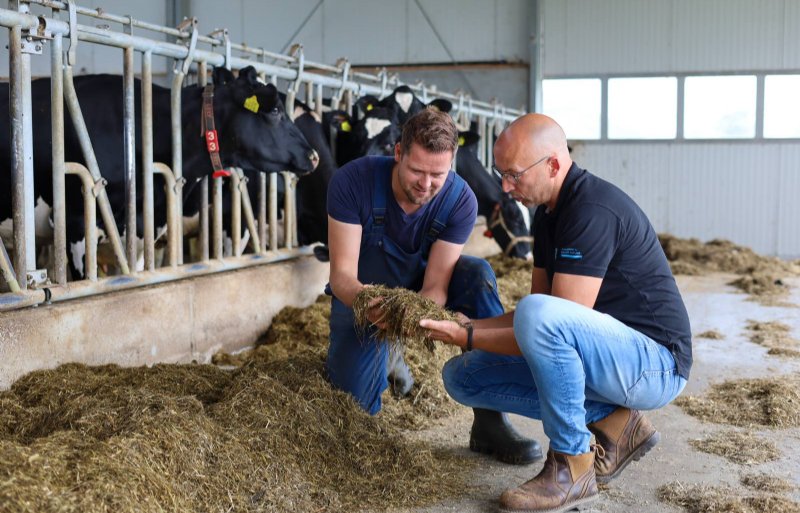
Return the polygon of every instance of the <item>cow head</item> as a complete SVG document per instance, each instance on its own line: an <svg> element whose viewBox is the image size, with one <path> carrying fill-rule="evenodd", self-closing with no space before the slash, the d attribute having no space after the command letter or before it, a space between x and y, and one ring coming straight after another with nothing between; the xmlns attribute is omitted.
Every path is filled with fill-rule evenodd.
<svg viewBox="0 0 800 513"><path fill-rule="evenodd" d="M238 78L234 78L230 71L222 68L215 68L214 79L217 88L215 94L215 115L219 116L220 108L224 109L222 117L218 117L221 154L224 166L237 166L248 169L270 172L292 171L300 175L309 173L316 168L319 158L302 134L286 115L284 106L274 85L261 83L253 66L240 70Z"/></svg>
<svg viewBox="0 0 800 513"><path fill-rule="evenodd" d="M394 149L395 145L399 140L402 133L401 127L394 118L392 112L388 109L384 107L375 107L369 111L368 115L357 123L357 130L356 135L361 147L360 155L377 155L390 156L394 155Z"/></svg>
<svg viewBox="0 0 800 513"><path fill-rule="evenodd" d="M488 221L488 230L506 256L515 258L530 259L532 255L532 250L529 224L519 204L507 194L503 193L500 202L495 206L494 211Z"/></svg>

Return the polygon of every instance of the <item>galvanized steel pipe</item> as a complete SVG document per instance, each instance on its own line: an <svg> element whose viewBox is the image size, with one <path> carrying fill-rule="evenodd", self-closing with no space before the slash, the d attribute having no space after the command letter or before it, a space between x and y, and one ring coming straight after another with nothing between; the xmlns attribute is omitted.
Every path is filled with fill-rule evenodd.
<svg viewBox="0 0 800 513"><path fill-rule="evenodd" d="M278 207L278 198L277 194L278 190L278 177L276 173L269 173L269 203L268 207L269 211L269 250L274 251L278 249L278 217L277 213Z"/></svg>
<svg viewBox="0 0 800 513"><path fill-rule="evenodd" d="M27 271L35 269L35 228L33 186L32 137L30 87L30 56L22 52L21 40L22 36L21 28L17 26L9 30L10 70L10 120L13 128L11 132L11 171L14 253L14 266L16 270L18 283L23 290L27 288Z"/></svg>
<svg viewBox="0 0 800 513"><path fill-rule="evenodd" d="M66 221L65 198L65 157L64 134L63 76L62 72L63 64L63 43L61 34L55 34L51 44L51 122L52 144L51 151L52 159L53 203L54 238L54 282L60 284L65 284L67 280L66 273Z"/></svg>
<svg viewBox="0 0 800 513"><path fill-rule="evenodd" d="M131 263L131 270L135 272L135 263L137 259L137 215L136 167L135 126L134 62L134 49L129 47L123 49L123 142L125 171L126 223L126 251L127 261Z"/></svg>
<svg viewBox="0 0 800 513"><path fill-rule="evenodd" d="M65 173L78 176L82 183L82 194L84 202L84 236L85 258L84 272L86 279L97 281L97 238L96 215L96 204L97 190L94 178L88 169L79 163L70 162L65 164ZM105 191L101 187L100 191Z"/></svg>
<svg viewBox="0 0 800 513"><path fill-rule="evenodd" d="M142 142L143 203L144 215L144 225L143 229L144 245L143 249L144 263L144 269L150 271L155 270L155 255L154 200L153 157L153 128L152 105L152 52L145 52L142 56L141 96Z"/></svg>

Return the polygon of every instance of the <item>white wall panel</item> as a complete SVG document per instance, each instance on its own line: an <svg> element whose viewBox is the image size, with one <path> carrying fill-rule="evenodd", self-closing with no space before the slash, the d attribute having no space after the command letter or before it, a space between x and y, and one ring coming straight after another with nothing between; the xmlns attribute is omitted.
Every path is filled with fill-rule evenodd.
<svg viewBox="0 0 800 513"><path fill-rule="evenodd" d="M577 163L599 176L617 185L634 198L647 214L657 231L670 233L682 237L695 237L706 241L715 238L726 238L762 253L794 258L800 257L800 230L796 227L800 217L800 172L800 145L777 143L756 144L748 143L681 143L667 144L609 143L599 144L577 144L572 153Z"/></svg>
<svg viewBox="0 0 800 513"><path fill-rule="evenodd" d="M797 44L800 33L800 2L790 0L543 0L543 31L545 39L544 74L550 76L626 73L642 73L790 69L800 67L800 50Z"/></svg>

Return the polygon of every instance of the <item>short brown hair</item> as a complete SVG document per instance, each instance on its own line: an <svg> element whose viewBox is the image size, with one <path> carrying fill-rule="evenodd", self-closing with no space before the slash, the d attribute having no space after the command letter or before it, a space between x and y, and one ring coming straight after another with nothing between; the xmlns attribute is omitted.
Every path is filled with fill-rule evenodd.
<svg viewBox="0 0 800 513"><path fill-rule="evenodd" d="M430 152L437 153L450 152L455 153L458 147L458 129L449 114L430 108L426 108L408 119L403 127L400 143L402 154L409 152L413 142Z"/></svg>

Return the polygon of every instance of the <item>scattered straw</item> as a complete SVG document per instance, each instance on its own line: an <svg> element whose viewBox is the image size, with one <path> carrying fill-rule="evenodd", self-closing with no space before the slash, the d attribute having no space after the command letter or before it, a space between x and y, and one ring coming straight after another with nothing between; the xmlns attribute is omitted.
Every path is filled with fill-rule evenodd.
<svg viewBox="0 0 800 513"><path fill-rule="evenodd" d="M768 354L782 356L796 357L800 356L800 351L791 348L800 346L800 342L790 336L791 327L783 323L775 321L761 322L749 320L747 325L747 329L750 333L750 341L768 348L769 348Z"/></svg>
<svg viewBox="0 0 800 513"><path fill-rule="evenodd" d="M419 324L422 319L458 321L458 317L453 313L441 307L433 301L415 292L401 288L391 288L380 285L373 285L364 288L357 294L353 302L353 309L356 325L366 329L370 327L371 323L367 316L370 309L370 303L377 299L377 305L384 314L382 322L386 324L384 328L376 328L371 336L378 340L385 340L392 344L398 344L402 346L425 345L429 350L433 351L435 347L434 342L428 335L428 330L422 328Z"/></svg>
<svg viewBox="0 0 800 513"><path fill-rule="evenodd" d="M382 508L433 504L462 492L470 463L453 454L431 450L426 444L408 442L388 419L366 415L346 393L333 390L323 377L323 360L316 355L308 354L267 362L251 361L231 373L209 365L166 365L149 368L89 367L74 364L26 375L0 398L0 504L9 512L70 511L162 512L168 511L351 511L365 507Z"/></svg>
<svg viewBox="0 0 800 513"><path fill-rule="evenodd" d="M756 474L748 474L741 477L740 482L747 487L758 491L776 494L790 492L795 490L795 486L789 481L776 476L762 473Z"/></svg>
<svg viewBox="0 0 800 513"><path fill-rule="evenodd" d="M774 495L740 495L735 489L727 487L713 487L705 485L689 485L678 482L674 482L662 486L657 490L658 500L682 507L690 513L800 513L800 504L789 499Z"/></svg>
<svg viewBox="0 0 800 513"><path fill-rule="evenodd" d="M697 338L703 338L716 340L720 340L725 338L724 334L717 330L711 329L713 330L708 330L699 334L694 337Z"/></svg>
<svg viewBox="0 0 800 513"><path fill-rule="evenodd" d="M761 425L770 427L785 428L800 426L800 377L793 374L768 378L735 380L713 385L705 397L681 396L674 402L687 413L706 421L731 424L737 426Z"/></svg>
<svg viewBox="0 0 800 513"><path fill-rule="evenodd" d="M690 444L696 449L706 453L718 455L738 464L747 465L757 464L778 459L781 455L777 447L771 442L762 438L751 432L745 432L730 430L716 433L704 439L691 440Z"/></svg>
<svg viewBox="0 0 800 513"><path fill-rule="evenodd" d="M729 241L718 239L703 243L696 239L681 239L668 234L660 234L659 239L674 274L699 275L711 272L727 272L741 275L741 277L730 283L751 295L751 299L767 306L796 306L784 302L790 288L783 281L784 276L800 275L800 265L796 262L785 261L778 258L759 255L749 248L737 245Z"/></svg>
<svg viewBox="0 0 800 513"><path fill-rule="evenodd" d="M506 310L513 310L520 299L530 294L531 287L532 263L528 261L516 258L510 258L500 254L491 257L487 259L495 272L497 279L498 289L501 301Z"/></svg>

